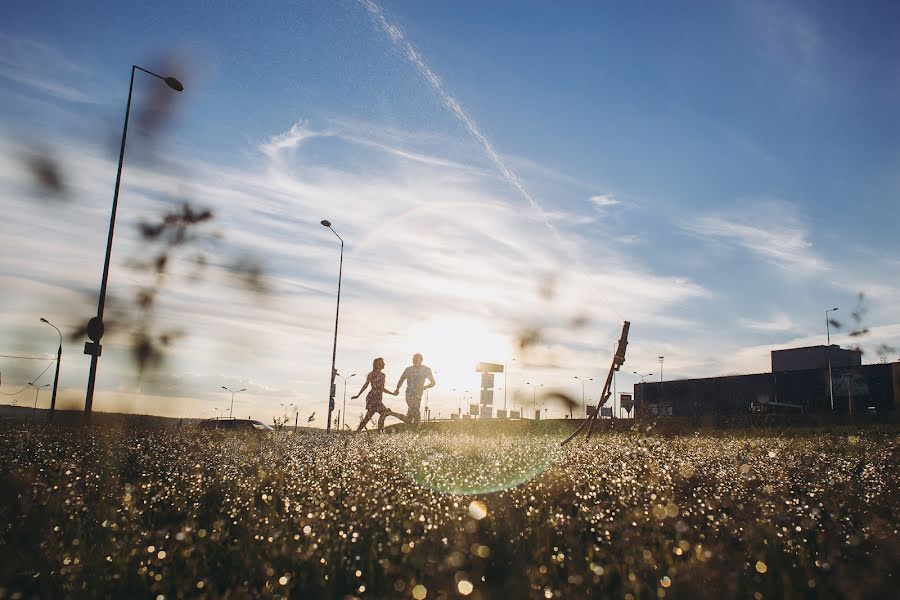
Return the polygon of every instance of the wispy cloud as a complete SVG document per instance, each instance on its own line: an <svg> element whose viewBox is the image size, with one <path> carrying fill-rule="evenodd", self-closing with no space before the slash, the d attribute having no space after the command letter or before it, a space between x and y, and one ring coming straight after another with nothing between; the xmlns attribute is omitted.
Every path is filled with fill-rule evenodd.
<svg viewBox="0 0 900 600"><path fill-rule="evenodd" d="M271 136L268 140L260 145L260 150L264 155L273 160L277 159L283 154L288 151L294 150L305 140L317 137L331 135L326 132L319 132L309 129L302 121L298 121L291 126L287 131Z"/></svg>
<svg viewBox="0 0 900 600"><path fill-rule="evenodd" d="M739 319L738 324L749 329L764 333L787 332L797 331L798 328L795 322L786 313L779 313L766 320L756 320L744 318Z"/></svg>
<svg viewBox="0 0 900 600"><path fill-rule="evenodd" d="M68 82L76 77L83 78L85 72L83 67L62 55L55 47L30 38L0 33L0 77L4 78L46 95L66 101L78 103L96 103L97 99L87 94L73 83Z"/></svg>
<svg viewBox="0 0 900 600"><path fill-rule="evenodd" d="M611 195L607 194L598 194L589 197L589 202L596 207L600 208L604 208L621 204L621 202L617 199Z"/></svg>
<svg viewBox="0 0 900 600"><path fill-rule="evenodd" d="M806 228L794 214L790 206L780 202L766 202L744 208L738 213L700 216L683 224L684 230L705 239L742 249L788 272L799 275L809 275L826 271L830 265L815 251Z"/></svg>

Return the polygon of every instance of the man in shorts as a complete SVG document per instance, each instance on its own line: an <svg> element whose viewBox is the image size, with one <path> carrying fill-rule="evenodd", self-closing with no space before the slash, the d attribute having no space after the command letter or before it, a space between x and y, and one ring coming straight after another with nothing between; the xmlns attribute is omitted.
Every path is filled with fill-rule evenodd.
<svg viewBox="0 0 900 600"><path fill-rule="evenodd" d="M399 393L402 384L406 381L406 401L408 405L407 423L418 425L421 419L420 414L420 406L423 392L436 385L431 369L423 364L423 356L417 352L413 357L413 365L405 369L396 387L395 395Z"/></svg>

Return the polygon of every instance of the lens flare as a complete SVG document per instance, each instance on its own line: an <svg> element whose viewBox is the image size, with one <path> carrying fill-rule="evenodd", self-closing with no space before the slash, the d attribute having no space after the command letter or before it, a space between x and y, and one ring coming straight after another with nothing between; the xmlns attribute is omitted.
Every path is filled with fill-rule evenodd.
<svg viewBox="0 0 900 600"><path fill-rule="evenodd" d="M530 481L553 466L559 456L557 438L538 436L533 437L457 435L433 433L419 435L415 444L410 444L407 453L401 462L405 475L421 486L440 492L464 495L486 494L506 490Z"/></svg>

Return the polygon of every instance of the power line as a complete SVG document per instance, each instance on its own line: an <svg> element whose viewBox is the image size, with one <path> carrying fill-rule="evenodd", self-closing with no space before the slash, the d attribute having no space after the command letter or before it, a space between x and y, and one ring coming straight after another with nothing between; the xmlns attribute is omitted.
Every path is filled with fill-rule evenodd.
<svg viewBox="0 0 900 600"><path fill-rule="evenodd" d="M0 354L0 357L17 359L30 360L47 360L51 362L57 360L54 358L38 357L34 357L22 356L12 355Z"/></svg>
<svg viewBox="0 0 900 600"><path fill-rule="evenodd" d="M56 360L50 362L46 368L36 377L32 380L31 384L37 383L40 378L46 373ZM12 396L17 395L28 389L30 383L20 390L16 392L12 393L8 393L0 392L0 395L7 396Z"/></svg>

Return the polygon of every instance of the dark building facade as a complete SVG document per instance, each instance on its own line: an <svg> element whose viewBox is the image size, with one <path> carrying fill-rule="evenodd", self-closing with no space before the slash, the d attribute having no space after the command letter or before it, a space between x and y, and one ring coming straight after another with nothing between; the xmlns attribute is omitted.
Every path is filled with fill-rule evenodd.
<svg viewBox="0 0 900 600"><path fill-rule="evenodd" d="M814 368L791 368L806 366L824 353L826 346L778 351L773 351L772 364L781 370L765 373L635 384L635 415L689 417L746 415L753 412L793 412L807 414L831 412L827 363L823 368L819 359ZM862 365L860 352L844 350L833 346L832 369L834 412L841 413L886 412L895 410L900 396L900 363Z"/></svg>
<svg viewBox="0 0 900 600"><path fill-rule="evenodd" d="M771 369L773 373L777 372L820 369L827 369L829 357L833 367L858 367L862 365L862 352L855 349L843 349L836 345L827 346L826 345L814 346L771 351Z"/></svg>

